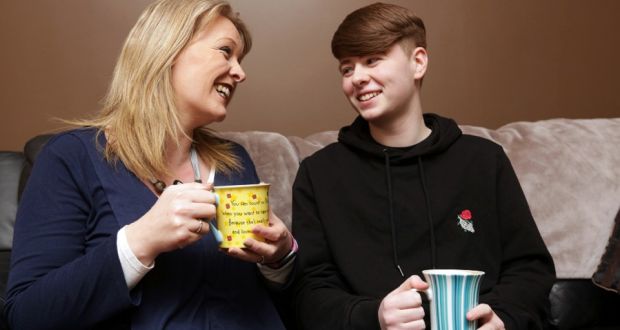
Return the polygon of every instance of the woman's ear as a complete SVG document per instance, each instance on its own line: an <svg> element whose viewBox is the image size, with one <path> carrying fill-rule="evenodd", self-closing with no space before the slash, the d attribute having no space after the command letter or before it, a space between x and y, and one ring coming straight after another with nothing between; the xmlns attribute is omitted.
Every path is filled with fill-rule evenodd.
<svg viewBox="0 0 620 330"><path fill-rule="evenodd" d="M411 54L411 64L414 65L414 78L417 80L421 80L424 76L426 72L428 64L428 54L425 48L421 47L416 47Z"/></svg>

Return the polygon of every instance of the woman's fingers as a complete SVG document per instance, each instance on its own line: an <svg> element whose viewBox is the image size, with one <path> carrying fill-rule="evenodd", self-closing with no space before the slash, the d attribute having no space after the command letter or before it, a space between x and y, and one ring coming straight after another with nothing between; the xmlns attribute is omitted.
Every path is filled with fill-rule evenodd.
<svg viewBox="0 0 620 330"><path fill-rule="evenodd" d="M264 243L250 238L244 242L245 247L251 251L260 255L265 256L267 263L277 262L283 258L290 252L293 245L293 238L288 229L278 217L270 211L270 226L257 225L252 230L255 235L264 238Z"/></svg>
<svg viewBox="0 0 620 330"><path fill-rule="evenodd" d="M210 231L209 223L200 221L214 218L216 214L216 195L210 191L210 186L197 183L188 183L170 186L162 194L156 205L162 204L158 216L169 219L167 225L178 229L174 242L174 246L187 246ZM244 242L244 248L232 248L225 250L228 255L249 262L272 263L282 259L290 252L293 241L292 235L282 221L270 210L269 215L269 226L258 225L253 228L253 233L265 241L261 241L250 238Z"/></svg>
<svg viewBox="0 0 620 330"><path fill-rule="evenodd" d="M198 183L187 183L174 185L167 187L155 204L147 213L132 225L136 230L131 232L132 239L138 234L149 255L157 255L162 252L174 250L192 244L210 231L209 224L202 219L211 219L216 215L215 199L214 194L209 190L209 186Z"/></svg>
<svg viewBox="0 0 620 330"><path fill-rule="evenodd" d="M290 252L291 246L291 242L285 240L274 242L266 240L262 242L253 238L249 238L244 241L244 248L230 248L224 251L231 256L238 258L245 261L257 263L273 263L278 261L285 257ZM282 237L290 237L290 233L289 233Z"/></svg>
<svg viewBox="0 0 620 330"><path fill-rule="evenodd" d="M214 193L208 190L208 186L198 183L188 183L184 184L172 185L165 190L160 197L156 205L162 204L163 211L159 213L171 214L174 222L178 225L182 225L183 221L194 219L212 219L216 215L215 197Z"/></svg>
<svg viewBox="0 0 620 330"><path fill-rule="evenodd" d="M215 217L216 213L216 207L214 204L206 203L201 203L191 202L187 203L179 208L180 215L189 218L189 220L194 219L211 219Z"/></svg>
<svg viewBox="0 0 620 330"><path fill-rule="evenodd" d="M160 199L164 199L187 200L192 202L201 203L206 203L215 204L216 198L214 193L210 191L209 186L204 185L200 183L193 183L181 184L173 185L166 188L160 197Z"/></svg>
<svg viewBox="0 0 620 330"><path fill-rule="evenodd" d="M254 234L264 238L265 240L273 242L284 241L290 241L290 234L287 228L282 224L276 224L271 226L258 225L253 227L252 231Z"/></svg>
<svg viewBox="0 0 620 330"><path fill-rule="evenodd" d="M255 226L252 230L254 234L264 238L267 242L273 242L283 244L290 249L290 246L292 242L292 236L288 229L280 219L269 209L269 226L259 225ZM285 244L289 244L288 246Z"/></svg>

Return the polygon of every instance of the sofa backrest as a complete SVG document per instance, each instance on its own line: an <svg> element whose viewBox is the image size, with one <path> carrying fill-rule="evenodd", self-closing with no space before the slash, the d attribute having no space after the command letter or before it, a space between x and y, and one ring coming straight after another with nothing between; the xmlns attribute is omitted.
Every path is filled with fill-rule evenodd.
<svg viewBox="0 0 620 330"><path fill-rule="evenodd" d="M515 122L496 129L490 129L473 126L460 126L465 133L483 137L502 145L511 161L522 186L542 235L554 259L558 278L590 278L598 266L613 227L613 220L620 206L620 118L605 119L556 119L534 122ZM304 138L293 136L288 137L272 132L247 131L243 132L222 132L221 136L240 143L249 151L262 181L271 183L270 199L274 211L290 227L291 223L292 187L299 164L303 159L337 139L337 131L320 132ZM49 135L33 138L26 146L26 168L24 175L29 173L29 166ZM9 228L0 232L5 237L3 242L9 242L12 232L12 221ZM13 220L15 204L1 210ZM13 155L18 163L24 161L19 156Z"/></svg>
<svg viewBox="0 0 620 330"><path fill-rule="evenodd" d="M598 265L613 227L613 220L620 207L620 118L607 119L557 119L534 122L515 122L496 129L490 129L473 126L461 126L464 133L483 137L502 145L509 157L521 184L541 233L554 259L558 278L590 278ZM243 145L249 152L263 181L272 183L271 198L275 212L290 226L292 185L300 161L325 146L336 141L337 131L327 131L304 137L285 137L277 133L260 132L224 133L222 135Z"/></svg>
<svg viewBox="0 0 620 330"><path fill-rule="evenodd" d="M557 119L537 122L512 123L495 130L471 126L460 126L465 133L487 138L503 146L512 162L543 237L555 261L559 279L581 278L590 279L600 259L612 229L614 216L620 206L620 118L580 120ZM244 132L224 132L219 135L242 144L249 152L263 181L271 183L270 200L275 213L290 227L292 187L300 161L337 139L337 131L320 132L304 138L292 136L287 138L279 133L248 131ZM551 324L560 329L571 329L577 326L601 324L618 324L617 317L608 321L619 305L618 297L595 287L589 280L572 281L566 280L555 284L550 296L552 308ZM25 147L25 156L16 152L0 152L0 294L0 311L2 310L16 208L19 194L27 178L37 154L50 135L35 137ZM0 330L7 326L0 317ZM584 315L582 311L591 313Z"/></svg>

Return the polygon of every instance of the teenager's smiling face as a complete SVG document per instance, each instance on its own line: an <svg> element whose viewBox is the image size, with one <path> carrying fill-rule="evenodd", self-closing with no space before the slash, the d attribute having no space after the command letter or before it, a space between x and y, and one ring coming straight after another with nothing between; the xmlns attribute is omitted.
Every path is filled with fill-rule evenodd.
<svg viewBox="0 0 620 330"><path fill-rule="evenodd" d="M237 29L231 21L224 17L218 17L204 27L178 55L172 67L172 84L175 94L176 103L182 123L196 127L223 120L226 115L226 107L231 98L238 83L244 81L246 76L240 65L240 58L243 53L244 44Z"/></svg>
<svg viewBox="0 0 620 330"><path fill-rule="evenodd" d="M421 79L424 73L420 68L414 53L421 48L417 48L409 55L398 43L391 46L385 53L362 56L354 56L341 59L339 68L342 76L342 88L345 95L356 111L366 120L370 122L394 118L408 110L411 105L416 86L416 80Z"/></svg>

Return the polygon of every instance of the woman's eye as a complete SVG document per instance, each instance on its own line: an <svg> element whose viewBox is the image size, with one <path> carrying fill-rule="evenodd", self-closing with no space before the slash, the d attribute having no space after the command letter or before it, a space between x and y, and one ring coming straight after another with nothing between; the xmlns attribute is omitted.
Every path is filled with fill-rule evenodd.
<svg viewBox="0 0 620 330"><path fill-rule="evenodd" d="M232 50L231 48L227 46L222 46L224 47L220 47L219 50L223 53L224 53L226 57L228 57L232 54Z"/></svg>

